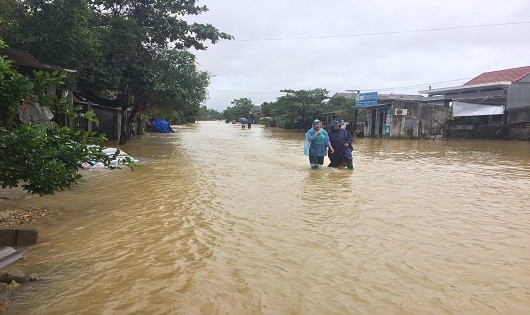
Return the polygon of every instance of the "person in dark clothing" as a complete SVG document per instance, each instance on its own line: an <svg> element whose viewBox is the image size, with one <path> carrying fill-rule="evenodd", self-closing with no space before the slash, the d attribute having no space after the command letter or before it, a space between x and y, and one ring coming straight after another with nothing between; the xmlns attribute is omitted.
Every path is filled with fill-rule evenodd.
<svg viewBox="0 0 530 315"><path fill-rule="evenodd" d="M334 152L329 152L328 156L330 161L329 167L339 167L345 164L348 169L353 169L352 149L353 149L352 145L353 139L351 134L346 130L341 128L341 124L338 120L331 121L331 128L329 134L329 140L333 148L335 148Z"/></svg>

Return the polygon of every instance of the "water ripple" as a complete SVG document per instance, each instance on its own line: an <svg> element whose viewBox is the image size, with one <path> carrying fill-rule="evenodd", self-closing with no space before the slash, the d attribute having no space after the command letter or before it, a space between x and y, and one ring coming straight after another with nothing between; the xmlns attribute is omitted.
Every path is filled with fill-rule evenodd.
<svg viewBox="0 0 530 315"><path fill-rule="evenodd" d="M308 158L302 155L303 134L257 127L247 130L217 121L178 128L172 135L147 135L132 141L123 149L143 162L134 172L127 170L86 173L87 182L69 191L53 196L19 201L29 205L42 204L63 209L66 214L52 224L41 226L41 244L29 251L26 263L45 279L26 288L14 304L19 312L75 314L82 313L186 313L298 313L309 314L378 313L530 313L528 278L530 255L530 148L527 143L476 141L430 141L362 139L355 143L355 171L332 169L309 170Z"/></svg>

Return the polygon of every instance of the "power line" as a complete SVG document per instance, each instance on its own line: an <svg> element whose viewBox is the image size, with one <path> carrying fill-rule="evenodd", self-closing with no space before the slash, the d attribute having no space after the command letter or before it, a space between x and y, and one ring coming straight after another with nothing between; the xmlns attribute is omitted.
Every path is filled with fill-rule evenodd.
<svg viewBox="0 0 530 315"><path fill-rule="evenodd" d="M242 93L249 94L260 94L265 95L269 94L278 93L279 91L280 90L276 91L250 91L232 90L223 90L211 89L213 90L209 90L209 92L217 93L236 94Z"/></svg>
<svg viewBox="0 0 530 315"><path fill-rule="evenodd" d="M403 31L378 32L372 33L365 33L346 35L335 35L319 36L297 37L274 38L252 39L234 39L234 41L246 42L257 41L279 41L292 40L315 39L340 38L353 37L375 36L384 35L389 35L400 34L415 33L437 31L455 30L464 29L468 29L488 27L505 26L526 24L530 24L530 21L523 21L519 22L503 23L489 24L479 25L450 27L440 28L422 29Z"/></svg>
<svg viewBox="0 0 530 315"><path fill-rule="evenodd" d="M443 81L431 82L405 86L390 87L382 88L370 88L356 89L363 91L383 91L403 89L414 88L418 88L425 87L431 85L439 84L448 83L472 79L474 77L469 77L465 78L462 78ZM225 90L213 89L208 91L213 94L215 93L238 94L258 94L269 95L281 93L279 90L261 91L251 90L247 91L243 90Z"/></svg>
<svg viewBox="0 0 530 315"><path fill-rule="evenodd" d="M474 77L469 77L467 78L456 79L452 80L435 82L419 84L406 86L393 87L385 88L368 89L364 89L364 90L369 91L380 91L395 90L402 89L415 88L424 87L428 85L440 84L445 83L458 82L456 81L469 80L473 78Z"/></svg>

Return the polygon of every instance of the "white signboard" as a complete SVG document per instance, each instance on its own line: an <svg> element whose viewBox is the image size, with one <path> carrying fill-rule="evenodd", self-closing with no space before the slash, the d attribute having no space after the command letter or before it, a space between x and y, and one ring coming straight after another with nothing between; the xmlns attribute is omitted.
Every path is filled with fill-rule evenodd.
<svg viewBox="0 0 530 315"><path fill-rule="evenodd" d="M470 103L454 101L452 104L452 110L454 118L455 117L468 116L479 116L498 115L502 115L504 112L504 105L486 105Z"/></svg>

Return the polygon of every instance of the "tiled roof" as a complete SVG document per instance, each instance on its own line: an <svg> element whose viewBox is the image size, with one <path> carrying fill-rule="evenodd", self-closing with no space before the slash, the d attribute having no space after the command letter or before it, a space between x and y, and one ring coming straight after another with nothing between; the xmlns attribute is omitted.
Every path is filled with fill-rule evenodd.
<svg viewBox="0 0 530 315"><path fill-rule="evenodd" d="M530 74L530 66L524 66L526 67L521 67L502 70L487 72L485 72L476 77L464 84L465 85L470 85L488 83L504 81L516 82L524 78Z"/></svg>

